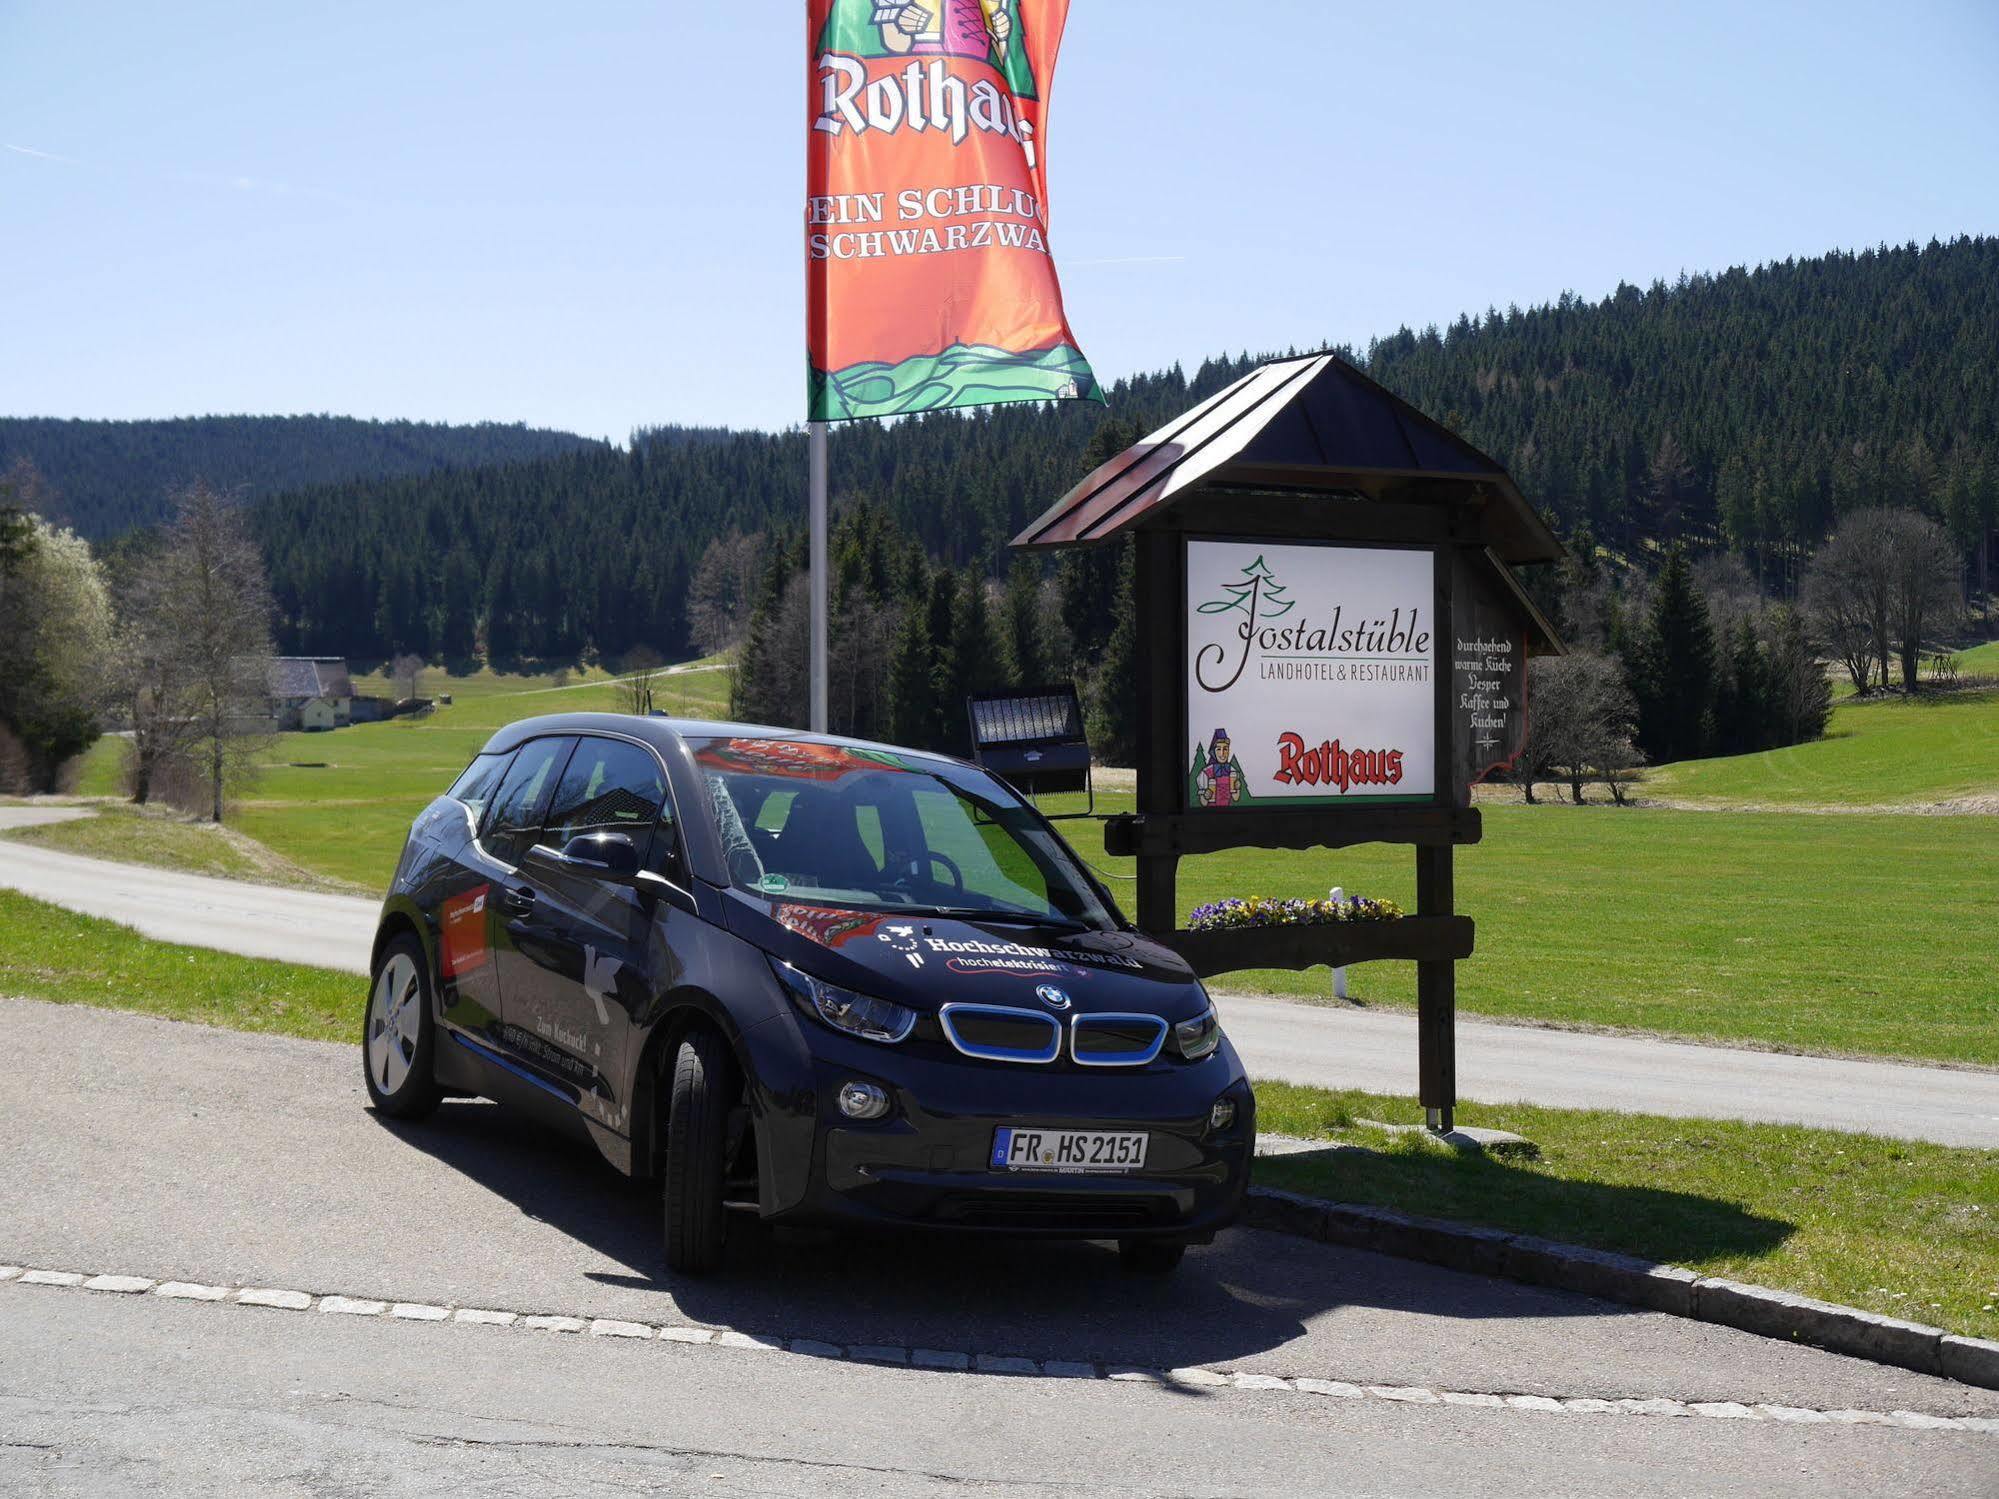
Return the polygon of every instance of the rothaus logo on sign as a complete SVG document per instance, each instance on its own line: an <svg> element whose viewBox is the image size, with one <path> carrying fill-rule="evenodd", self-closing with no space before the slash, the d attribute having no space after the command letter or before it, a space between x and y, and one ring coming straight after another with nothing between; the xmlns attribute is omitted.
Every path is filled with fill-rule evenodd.
<svg viewBox="0 0 1999 1499"><path fill-rule="evenodd" d="M1186 743L1190 752L1189 806L1230 807L1272 802L1373 797L1427 799L1435 789L1434 558L1430 552L1396 549L1189 541L1186 609L1188 631Z"/></svg>

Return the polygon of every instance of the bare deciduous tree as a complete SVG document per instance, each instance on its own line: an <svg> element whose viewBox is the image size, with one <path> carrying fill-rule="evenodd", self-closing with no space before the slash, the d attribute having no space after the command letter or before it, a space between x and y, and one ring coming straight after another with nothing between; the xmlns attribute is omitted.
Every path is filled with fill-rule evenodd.
<svg viewBox="0 0 1999 1499"><path fill-rule="evenodd" d="M1823 734L1831 709L1831 687L1804 617L1796 608L1780 607L1771 616L1771 644L1768 656L1768 690L1783 744L1794 744L1816 739Z"/></svg>
<svg viewBox="0 0 1999 1499"><path fill-rule="evenodd" d="M1872 679L1875 656L1875 633L1867 609L1852 550L1842 544L1835 551L1836 536L1815 558L1805 576L1800 597L1813 631L1849 676L1857 693L1866 693Z"/></svg>
<svg viewBox="0 0 1999 1499"><path fill-rule="evenodd" d="M1814 628L1848 667L1857 691L1866 692L1877 665L1881 687L1887 688L1891 653L1895 579L1894 549L1897 512L1878 506L1858 509L1847 515L1815 557L1806 584Z"/></svg>
<svg viewBox="0 0 1999 1499"><path fill-rule="evenodd" d="M1706 602L1715 641L1726 643L1735 637L1743 620L1759 621L1765 607L1763 593L1742 557L1736 553L1718 552L1705 555L1693 563L1690 570L1694 586Z"/></svg>
<svg viewBox="0 0 1999 1499"><path fill-rule="evenodd" d="M1921 652L1956 615L1961 605L1957 556L1942 526L1913 511L1870 506L1850 513L1815 557L1805 582L1805 601L1813 630L1846 668L1858 691L1866 691L1877 671L1881 688L1888 688L1893 658L1899 654L1905 691L1914 692Z"/></svg>
<svg viewBox="0 0 1999 1499"><path fill-rule="evenodd" d="M627 652L622 661L622 673L618 682L619 698L625 712L640 716L653 713L655 692L664 670L662 659L651 648L641 645Z"/></svg>
<svg viewBox="0 0 1999 1499"><path fill-rule="evenodd" d="M1937 635L1960 615L1962 607L1961 572L1958 555L1943 527L1914 512L1900 512L1894 518L1892 618L1905 692L1912 694L1917 690L1918 668L1925 647L1935 645Z"/></svg>
<svg viewBox="0 0 1999 1499"><path fill-rule="evenodd" d="M1529 707L1529 743L1521 763L1535 778L1567 780L1575 803L1581 804L1588 781L1605 780L1620 803L1624 800L1622 779L1643 760L1632 742L1637 710L1617 659L1592 652L1573 652L1563 656L1539 657L1530 662Z"/></svg>
<svg viewBox="0 0 1999 1499"><path fill-rule="evenodd" d="M403 698L414 700L419 694L421 674L427 664L420 655L405 652L396 656L390 666L391 680L401 685Z"/></svg>
<svg viewBox="0 0 1999 1499"><path fill-rule="evenodd" d="M122 691L134 715L134 800L146 800L160 772L182 755L200 762L210 818L223 820L225 786L247 773L257 747L271 732L269 709L272 682L271 601L260 554L235 503L206 484L198 481L175 494L176 516L160 548L137 567L122 609L119 662Z"/></svg>
<svg viewBox="0 0 1999 1499"><path fill-rule="evenodd" d="M741 642L753 609L764 561L763 552L765 539L761 533L745 534L731 532L712 541L704 551L689 586L687 609L690 637L705 655L733 648Z"/></svg>
<svg viewBox="0 0 1999 1499"><path fill-rule="evenodd" d="M190 706L191 691L180 641L173 634L180 616L170 596L175 581L163 557L155 552L128 572L120 588L113 685L130 724L131 737L127 760L127 785L135 804L150 804L171 768L183 762L198 737L199 726Z"/></svg>

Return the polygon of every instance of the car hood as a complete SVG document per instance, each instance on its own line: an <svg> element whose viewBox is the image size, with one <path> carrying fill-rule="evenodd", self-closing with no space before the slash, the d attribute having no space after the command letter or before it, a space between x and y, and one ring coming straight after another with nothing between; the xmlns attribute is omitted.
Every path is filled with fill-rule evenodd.
<svg viewBox="0 0 1999 1499"><path fill-rule="evenodd" d="M781 960L829 982L931 1012L950 1001L1044 1008L1053 1002L1039 991L1054 988L1074 1012L1141 1011L1173 1020L1193 1019L1207 1003L1189 965L1171 950L1133 931L1079 931L1063 926L902 915L803 905L730 891L727 901L730 929Z"/></svg>

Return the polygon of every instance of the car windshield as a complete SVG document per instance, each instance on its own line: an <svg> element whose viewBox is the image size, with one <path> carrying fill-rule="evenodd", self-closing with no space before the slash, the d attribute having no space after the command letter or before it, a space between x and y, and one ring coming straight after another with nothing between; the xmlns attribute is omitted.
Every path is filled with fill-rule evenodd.
<svg viewBox="0 0 1999 1499"><path fill-rule="evenodd" d="M984 773L913 754L809 741L745 738L690 740L734 882L740 889L788 901L845 908L1108 928L1117 924L1061 840L1012 792Z"/></svg>

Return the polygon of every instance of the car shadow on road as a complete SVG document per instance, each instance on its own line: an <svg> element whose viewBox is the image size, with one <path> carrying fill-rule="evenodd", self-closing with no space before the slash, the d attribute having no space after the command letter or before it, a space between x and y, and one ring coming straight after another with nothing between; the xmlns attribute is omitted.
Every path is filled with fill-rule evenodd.
<svg viewBox="0 0 1999 1499"><path fill-rule="evenodd" d="M1592 1299L1266 1232L1237 1228L1190 1252L1178 1273L1160 1278L1126 1273L1111 1244L908 1233L775 1234L745 1220L732 1230L726 1269L712 1277L669 1275L661 1261L659 1205L654 1185L623 1178L586 1142L567 1140L501 1105L453 1101L419 1126L380 1121L398 1137L623 1268L585 1272L575 1308L666 1321L685 1319L753 1333L853 1346L884 1345L1146 1366L1241 1365L1301 1339L1315 1319L1340 1311L1415 1313L1451 1321L1632 1316L1633 1310Z"/></svg>
<svg viewBox="0 0 1999 1499"><path fill-rule="evenodd" d="M1391 1204L1400 1211L1473 1223L1500 1224L1541 1237L1625 1250L1668 1264L1767 1254L1796 1231L1791 1222L1750 1213L1733 1201L1665 1188L1592 1182L1526 1168L1498 1155L1438 1149L1379 1149L1349 1145L1287 1154L1260 1162L1258 1182L1324 1199L1367 1204Z"/></svg>

